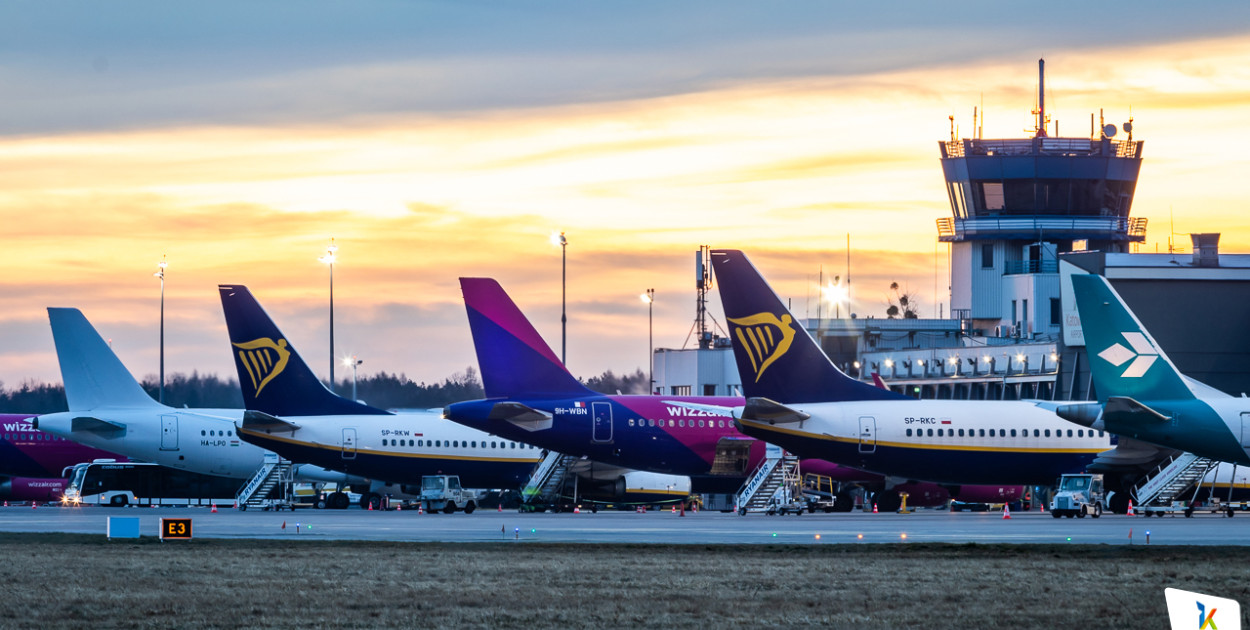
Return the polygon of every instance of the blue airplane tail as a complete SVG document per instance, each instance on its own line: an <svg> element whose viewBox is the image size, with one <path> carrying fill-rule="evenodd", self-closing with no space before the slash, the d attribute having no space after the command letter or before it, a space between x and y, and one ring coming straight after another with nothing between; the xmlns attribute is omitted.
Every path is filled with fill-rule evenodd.
<svg viewBox="0 0 1250 630"><path fill-rule="evenodd" d="M386 414L389 413L336 395L321 383L246 287L241 285L218 285L246 409L277 416L300 416Z"/></svg>
<svg viewBox="0 0 1250 630"><path fill-rule="evenodd" d="M594 394L570 373L499 284L491 278L460 278L461 285L485 392L487 398L524 396L537 398L548 397L555 398Z"/></svg>
<svg viewBox="0 0 1250 630"><path fill-rule="evenodd" d="M735 356L745 396L749 398L764 397L783 404L840 401L905 399L905 396L852 379L837 369L773 291L745 254L736 250L713 250L711 258L734 349Z"/></svg>

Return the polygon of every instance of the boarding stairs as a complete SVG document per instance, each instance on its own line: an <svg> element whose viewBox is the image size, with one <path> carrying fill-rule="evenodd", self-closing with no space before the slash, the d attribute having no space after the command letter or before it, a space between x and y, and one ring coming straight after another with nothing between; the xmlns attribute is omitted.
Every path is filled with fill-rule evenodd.
<svg viewBox="0 0 1250 630"><path fill-rule="evenodd" d="M779 448L769 445L769 451L761 464L748 478L736 495L736 504L740 515L752 511L765 511L773 497L784 487L798 488L800 481L798 467L798 457L783 451Z"/></svg>
<svg viewBox="0 0 1250 630"><path fill-rule="evenodd" d="M242 510L258 508L264 510L289 508L292 503L293 469L292 463L273 453L266 453L262 465L236 496L238 508Z"/></svg>
<svg viewBox="0 0 1250 630"><path fill-rule="evenodd" d="M553 503L558 500L573 462L577 460L576 456L566 455L553 451L547 451L543 459L539 462L527 483L522 490L522 498L525 503L533 503L540 502Z"/></svg>
<svg viewBox="0 0 1250 630"><path fill-rule="evenodd" d="M1162 463L1134 488L1132 494L1137 504L1143 506L1153 503L1160 505L1170 505L1175 498L1199 481L1213 468L1219 464L1217 460L1200 457L1191 453L1183 452L1171 459Z"/></svg>

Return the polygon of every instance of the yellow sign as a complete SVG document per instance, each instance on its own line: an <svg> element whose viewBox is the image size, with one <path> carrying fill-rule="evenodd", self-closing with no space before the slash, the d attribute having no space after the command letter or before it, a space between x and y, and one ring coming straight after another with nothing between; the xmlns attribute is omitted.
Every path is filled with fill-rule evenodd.
<svg viewBox="0 0 1250 630"><path fill-rule="evenodd" d="M735 332L739 343L748 356L756 375L755 379L757 383L766 369L789 350L795 334L791 315L787 313L778 318L775 314L766 312L740 318L729 318L728 321L736 326Z"/></svg>
<svg viewBox="0 0 1250 630"><path fill-rule="evenodd" d="M161 518L160 539L192 539L192 519L188 518Z"/></svg>
<svg viewBox="0 0 1250 630"><path fill-rule="evenodd" d="M282 372L286 366L291 353L287 347L288 343L285 339L280 339L276 342L269 338L261 338L248 342L232 344L238 348L238 359L248 373L257 397L265 385Z"/></svg>

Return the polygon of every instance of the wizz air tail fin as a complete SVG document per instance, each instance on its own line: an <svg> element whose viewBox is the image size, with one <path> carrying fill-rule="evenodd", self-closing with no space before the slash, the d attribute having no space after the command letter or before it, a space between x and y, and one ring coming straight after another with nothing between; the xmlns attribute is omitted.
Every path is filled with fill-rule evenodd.
<svg viewBox="0 0 1250 630"><path fill-rule="evenodd" d="M744 392L748 398L762 397L784 404L835 401L902 399L906 396L851 379L836 368L798 321L786 308L745 254L736 250L712 250L711 257Z"/></svg>
<svg viewBox="0 0 1250 630"><path fill-rule="evenodd" d="M161 405L145 392L104 340L77 308L47 308L49 316L69 410L83 411L106 407L144 407Z"/></svg>
<svg viewBox="0 0 1250 630"><path fill-rule="evenodd" d="M1106 402L1109 397L1125 397L1141 401L1162 400L1182 400L1196 398L1193 389L1187 384L1188 379L1182 375L1131 310L1103 276L1094 274L1074 274L1071 278L1095 388L1099 401Z"/></svg>
<svg viewBox="0 0 1250 630"><path fill-rule="evenodd" d="M318 379L245 286L239 285L218 285L236 367L246 409L276 416L360 415L371 414L384 415L388 412L341 397L328 390Z"/></svg>
<svg viewBox="0 0 1250 630"><path fill-rule="evenodd" d="M488 278L460 278L461 285L485 392L487 398L524 396L553 398L593 394L568 371L496 280Z"/></svg>

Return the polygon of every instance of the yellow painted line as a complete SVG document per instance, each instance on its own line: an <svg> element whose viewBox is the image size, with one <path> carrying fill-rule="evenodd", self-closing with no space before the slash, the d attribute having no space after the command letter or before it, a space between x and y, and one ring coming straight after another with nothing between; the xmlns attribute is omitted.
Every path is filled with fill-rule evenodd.
<svg viewBox="0 0 1250 630"><path fill-rule="evenodd" d="M369 448L359 447L354 450L359 454L422 459L438 459L500 463L538 463L542 458L524 458L486 457L455 455L445 455L429 453L413 453L382 451ZM343 452L341 445L326 445L267 434L248 429L238 428L239 433L245 433L262 439L271 440L302 447L319 449L336 452Z"/></svg>
<svg viewBox="0 0 1250 630"><path fill-rule="evenodd" d="M920 444L912 442L889 442L877 440L875 446L921 450L950 450L1021 453L1056 453L1097 454L1109 450L1113 446L1083 448L1039 448L1023 446L1019 447L1000 447L980 445L938 444ZM784 434L806 439L816 439L852 445L857 445L861 442L857 439L790 429L748 420L739 421L764 431Z"/></svg>

